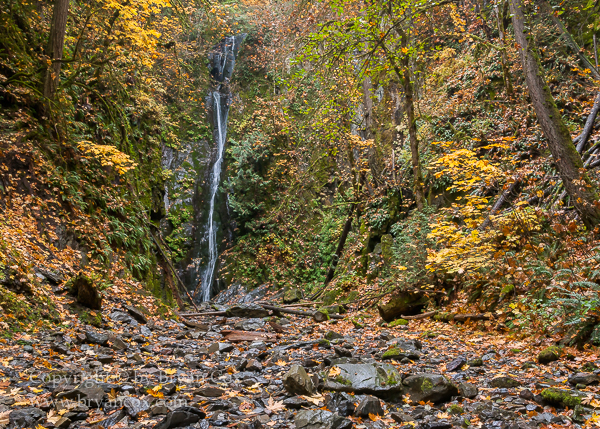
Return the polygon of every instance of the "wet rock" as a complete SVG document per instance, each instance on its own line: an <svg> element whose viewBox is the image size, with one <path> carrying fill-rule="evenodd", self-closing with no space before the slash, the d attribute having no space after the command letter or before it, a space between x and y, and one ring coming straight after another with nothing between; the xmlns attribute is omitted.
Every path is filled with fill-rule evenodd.
<svg viewBox="0 0 600 429"><path fill-rule="evenodd" d="M233 351L234 347L231 343L226 343L221 342L217 343L214 343L208 347L208 354L212 354L216 352L223 353L228 353L232 351Z"/></svg>
<svg viewBox="0 0 600 429"><path fill-rule="evenodd" d="M283 302L286 304L291 304L299 301L303 298L302 293L298 288L294 288L290 287L285 290L283 297Z"/></svg>
<svg viewBox="0 0 600 429"><path fill-rule="evenodd" d="M297 413L294 422L297 429L343 429L352 428L353 426L351 421L331 412L323 410L302 410Z"/></svg>
<svg viewBox="0 0 600 429"><path fill-rule="evenodd" d="M106 428L110 428L118 423L126 417L126 413L125 410L121 409L114 412L107 418L99 422L100 427Z"/></svg>
<svg viewBox="0 0 600 429"><path fill-rule="evenodd" d="M401 360L405 358L411 360L418 360L421 356L420 352L412 348L404 348L401 344L397 343L395 345L382 354L382 360Z"/></svg>
<svg viewBox="0 0 600 429"><path fill-rule="evenodd" d="M404 291L394 294L386 304L378 304L378 310L382 319L388 323L398 318L403 315L410 315L419 314L424 307L428 304L428 298L423 294L410 291Z"/></svg>
<svg viewBox="0 0 600 429"><path fill-rule="evenodd" d="M247 331L257 331L265 326L265 320L258 318L250 318L252 319L243 320L238 322L234 325L235 329Z"/></svg>
<svg viewBox="0 0 600 429"><path fill-rule="evenodd" d="M408 387L411 399L415 402L426 401L424 402L430 401L435 403L450 400L452 396L458 395L458 388L449 379L442 375L438 374L424 373L420 373L406 378L403 382L404 385Z"/></svg>
<svg viewBox="0 0 600 429"><path fill-rule="evenodd" d="M123 305L123 307L136 321L140 323L145 324L147 323L147 319L143 312L137 308L133 306L127 305Z"/></svg>
<svg viewBox="0 0 600 429"><path fill-rule="evenodd" d="M473 358L475 359L468 360L467 363L470 367L482 367L483 365L483 360L480 358Z"/></svg>
<svg viewBox="0 0 600 429"><path fill-rule="evenodd" d="M137 418L141 413L145 412L149 409L149 405L147 401L143 400L133 397L129 396L129 397L124 398L122 403L127 414L128 415L133 418Z"/></svg>
<svg viewBox="0 0 600 429"><path fill-rule="evenodd" d="M541 351L538 355L538 362L541 364L547 364L559 360L562 353L562 348L555 346L551 346Z"/></svg>
<svg viewBox="0 0 600 429"><path fill-rule="evenodd" d="M199 409L187 406L176 409L169 413L157 424L152 428L157 429L168 429L182 427L196 423L207 416L205 413Z"/></svg>
<svg viewBox="0 0 600 429"><path fill-rule="evenodd" d="M61 417L54 425L55 428L61 428L59 429L68 428L72 422L71 419L70 419L66 417Z"/></svg>
<svg viewBox="0 0 600 429"><path fill-rule="evenodd" d="M75 295L78 303L93 310L100 310L102 305L102 297L94 283L89 277L82 273L81 273L69 280L70 288L70 292Z"/></svg>
<svg viewBox="0 0 600 429"><path fill-rule="evenodd" d="M305 395L311 396L315 391L315 387L313 381L308 375L303 367L299 365L292 365L289 371L283 376L283 386L290 394Z"/></svg>
<svg viewBox="0 0 600 429"><path fill-rule="evenodd" d="M257 372L262 371L263 368L261 363L258 360L254 359L250 359L247 363L245 369L247 371L255 371Z"/></svg>
<svg viewBox="0 0 600 429"><path fill-rule="evenodd" d="M152 331L146 326L141 326L140 329L140 334L145 337L152 337Z"/></svg>
<svg viewBox="0 0 600 429"><path fill-rule="evenodd" d="M58 399L66 399L76 401L80 403L84 404L89 407L99 407L105 399L106 399L107 395L101 387L97 386L91 387L81 387L65 392L60 393L55 397Z"/></svg>
<svg viewBox="0 0 600 429"><path fill-rule="evenodd" d="M457 371L461 369L463 365L465 365L467 361L463 356L460 356L450 362L446 365L446 371L450 372Z"/></svg>
<svg viewBox="0 0 600 429"><path fill-rule="evenodd" d="M328 375L324 383L324 389L333 391L346 392L365 393L380 396L385 396L402 392L403 388L400 375L392 365L388 364L359 364L346 363L334 365L341 371L338 375L332 376Z"/></svg>
<svg viewBox="0 0 600 429"><path fill-rule="evenodd" d="M338 414L345 417L349 416L354 414L356 407L354 403L355 398L344 392L334 392L330 394L329 400L326 404L329 410Z"/></svg>
<svg viewBox="0 0 600 429"><path fill-rule="evenodd" d="M113 334L109 334L109 340L111 344L111 348L114 350L121 351L126 350L128 347L127 343L126 343L118 336Z"/></svg>
<svg viewBox="0 0 600 429"><path fill-rule="evenodd" d="M107 345L107 344L109 340L109 336L106 334L91 330L86 330L85 335L86 339L89 343L96 344L103 346Z"/></svg>
<svg viewBox="0 0 600 429"><path fill-rule="evenodd" d="M379 399L373 396L366 395L361 401L355 411L355 415L359 417L369 417L369 414L380 416L384 416L384 411L382 407Z"/></svg>
<svg viewBox="0 0 600 429"><path fill-rule="evenodd" d="M223 389L211 386L206 386L208 387L203 387L196 389L194 393L201 396L208 397L218 397L222 396L225 392L225 390Z"/></svg>
<svg viewBox="0 0 600 429"><path fill-rule="evenodd" d="M465 398L472 399L476 397L478 393L478 389L477 386L473 385L474 384L464 382L459 384L458 388L460 396L464 397Z"/></svg>
<svg viewBox="0 0 600 429"><path fill-rule="evenodd" d="M335 340L336 339L343 339L344 337L344 336L334 331L329 330L324 336L325 339L331 341Z"/></svg>
<svg viewBox="0 0 600 429"><path fill-rule="evenodd" d="M342 347L336 346L334 346L334 352L337 356L342 357L346 357L351 358L352 356L352 352Z"/></svg>
<svg viewBox="0 0 600 429"><path fill-rule="evenodd" d="M513 378L506 376L502 376L494 378L490 382L490 386L496 388L512 388L516 387L521 386L521 382Z"/></svg>
<svg viewBox="0 0 600 429"><path fill-rule="evenodd" d="M251 303L243 304L236 305L226 310L227 317L257 318L263 318L268 316L269 312L262 307L257 304Z"/></svg>
<svg viewBox="0 0 600 429"><path fill-rule="evenodd" d="M300 409L304 407L309 407L311 404L306 400L299 396L293 396L295 397L288 398L283 401L283 405L290 409Z"/></svg>
<svg viewBox="0 0 600 429"><path fill-rule="evenodd" d="M588 386L586 385L596 384L600 382L600 376L596 374L592 373L577 373L569 377L569 383L576 385L580 384Z"/></svg>
<svg viewBox="0 0 600 429"><path fill-rule="evenodd" d="M39 409L34 407L28 407L17 410L12 411L9 415L9 423L8 427L11 429L18 429L31 427L31 428L36 426L38 421L46 416L46 413Z"/></svg>
<svg viewBox="0 0 600 429"><path fill-rule="evenodd" d="M123 312L119 311L114 311L109 314L109 317L112 321L122 323L130 323L132 319L129 315Z"/></svg>

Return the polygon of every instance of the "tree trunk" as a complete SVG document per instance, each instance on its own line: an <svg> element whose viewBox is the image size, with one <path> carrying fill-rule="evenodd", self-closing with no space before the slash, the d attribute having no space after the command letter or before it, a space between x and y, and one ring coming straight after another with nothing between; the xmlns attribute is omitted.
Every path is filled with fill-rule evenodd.
<svg viewBox="0 0 600 429"><path fill-rule="evenodd" d="M46 74L43 92L45 98L52 99L58 86L61 64L63 57L64 43L69 5L69 0L56 0L53 10L53 14L51 24L49 41L47 53L51 62Z"/></svg>
<svg viewBox="0 0 600 429"><path fill-rule="evenodd" d="M512 96L514 92L511 79L508 63L508 58L506 48L506 41L504 23L502 17L504 14L504 10L508 3L504 2L502 6L502 11L500 7L497 7L497 28L498 26L500 45L505 48L501 52L501 62L503 73L503 78L505 87L508 95Z"/></svg>
<svg viewBox="0 0 600 429"><path fill-rule="evenodd" d="M565 189L570 196L585 225L591 229L600 222L600 210L596 202L598 198L597 191L584 170L582 160L574 145L569 132L554 101L550 89L543 78L543 70L538 54L529 34L525 29L525 17L522 0L510 0L510 5L516 41L520 47L522 65L528 89L539 123L546 138L551 152L564 185Z"/></svg>
<svg viewBox="0 0 600 429"><path fill-rule="evenodd" d="M415 198L418 210L424 208L425 202L425 196L422 172L420 163L419 144L417 137L417 131L415 115L413 85L411 80L410 67L410 58L408 54L405 54L402 59L402 63L403 69L401 75L396 67L396 72L399 76L402 83L405 94L405 109L407 117L413 175L413 186L415 194ZM409 46L408 36L405 31L399 30L401 37L401 47L408 50Z"/></svg>

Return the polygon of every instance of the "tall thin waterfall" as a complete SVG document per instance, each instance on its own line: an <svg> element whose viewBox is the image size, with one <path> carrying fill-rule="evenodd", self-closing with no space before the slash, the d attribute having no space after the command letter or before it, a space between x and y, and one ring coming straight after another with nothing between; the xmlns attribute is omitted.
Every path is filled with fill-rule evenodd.
<svg viewBox="0 0 600 429"><path fill-rule="evenodd" d="M218 190L221 179L227 132L227 123L231 98L230 88L228 84L233 72L236 58L240 45L246 35L226 37L209 56L212 77L215 83L215 88L210 94L207 101L212 118L214 140L216 144L216 152L213 164L208 177L207 199L203 201L208 202L208 216L202 231L203 254L209 259L199 258L195 270L196 284L200 283L199 298L203 301L208 301L211 297L212 286L215 281L216 266L219 254L218 234L219 230L218 217L214 215L218 208Z"/></svg>
<svg viewBox="0 0 600 429"><path fill-rule="evenodd" d="M227 121L229 106L227 105L222 108L222 94L218 91L212 91L213 103L217 125L216 133L217 153L217 158L213 166L210 181L209 195L210 201L209 212L207 224L205 229L208 235L208 263L202 275L201 291L203 301L208 301L210 298L211 286L213 282L215 267L218 256L216 229L213 219L215 207L215 199L220 181L224 149L227 131ZM224 110L224 117L222 118L221 110ZM226 98L225 103L228 102Z"/></svg>

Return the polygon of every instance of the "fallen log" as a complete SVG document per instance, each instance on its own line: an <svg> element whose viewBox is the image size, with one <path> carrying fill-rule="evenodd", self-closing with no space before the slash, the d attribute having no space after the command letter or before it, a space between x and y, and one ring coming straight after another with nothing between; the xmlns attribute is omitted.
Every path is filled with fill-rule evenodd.
<svg viewBox="0 0 600 429"><path fill-rule="evenodd" d="M234 342L255 341L259 340L266 341L276 341L276 335L264 332L249 331L229 330L223 330L220 332L224 337L224 341Z"/></svg>
<svg viewBox="0 0 600 429"><path fill-rule="evenodd" d="M188 320L184 318L181 318L183 324L187 326L187 327L194 328L204 331L209 331L210 327L210 324L208 324L200 323Z"/></svg>
<svg viewBox="0 0 600 429"><path fill-rule="evenodd" d="M189 313L179 313L178 315L181 317L191 317L212 316L225 316L227 312L223 311L211 311L213 312L209 312Z"/></svg>
<svg viewBox="0 0 600 429"><path fill-rule="evenodd" d="M261 306L266 309L271 310L275 312L291 314L303 316L307 317L311 317L317 321L322 321L320 316L316 314L326 314L318 310L315 312L304 311L281 307L278 307L270 305L262 304ZM326 315L330 319L344 319L344 316L340 315L336 315L330 314L332 315Z"/></svg>
<svg viewBox="0 0 600 429"><path fill-rule="evenodd" d="M424 319L429 317L434 316L438 313L438 309L433 311L427 312L422 314L410 316L403 316L405 315L400 316L400 318L408 320L415 320Z"/></svg>

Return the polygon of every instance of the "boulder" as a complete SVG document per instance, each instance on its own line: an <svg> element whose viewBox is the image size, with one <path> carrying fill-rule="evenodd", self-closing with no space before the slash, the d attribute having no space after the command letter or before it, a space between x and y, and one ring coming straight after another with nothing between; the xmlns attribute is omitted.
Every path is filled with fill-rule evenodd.
<svg viewBox="0 0 600 429"><path fill-rule="evenodd" d="M69 280L70 291L76 298L78 303L93 310L100 310L102 305L102 298L93 281L87 276L81 273Z"/></svg>
<svg viewBox="0 0 600 429"><path fill-rule="evenodd" d="M425 308L429 301L429 299L422 293L411 291L401 291L394 294L386 304L378 304L378 308L381 318L388 323L398 318L403 315L413 315L418 314Z"/></svg>
<svg viewBox="0 0 600 429"><path fill-rule="evenodd" d="M576 385L580 384L588 386L586 385L596 384L600 382L600 377L598 374L590 373L576 373L569 377L569 383Z"/></svg>
<svg viewBox="0 0 600 429"><path fill-rule="evenodd" d="M467 360L462 356L460 356L446 364L446 371L451 372L460 370L467 362Z"/></svg>
<svg viewBox="0 0 600 429"><path fill-rule="evenodd" d="M109 340L109 335L99 332L91 330L87 330L85 333L86 339L89 343L96 344L103 346L107 345L107 344Z"/></svg>
<svg viewBox="0 0 600 429"><path fill-rule="evenodd" d="M269 314L268 310L265 309L257 304L251 303L247 303L245 304L241 304L230 307L226 312L227 317L255 318L260 318L267 317Z"/></svg>
<svg viewBox="0 0 600 429"><path fill-rule="evenodd" d="M106 399L107 395L101 387L97 386L91 387L80 387L70 391L64 392L59 393L56 397L58 400L62 399L66 399L76 401L85 405L91 408L98 407L102 404L102 402Z"/></svg>
<svg viewBox="0 0 600 429"><path fill-rule="evenodd" d="M424 373L420 373L407 377L402 383L408 388L410 396L413 402L428 401L435 403L450 400L452 396L458 395L458 388L446 377L440 374Z"/></svg>
<svg viewBox="0 0 600 429"><path fill-rule="evenodd" d="M265 326L265 320L258 318L252 318L237 322L234 326L235 329L247 331L257 331Z"/></svg>
<svg viewBox="0 0 600 429"><path fill-rule="evenodd" d="M515 379L507 376L500 376L493 378L490 382L490 386L496 388L512 388L520 386L522 383Z"/></svg>
<svg viewBox="0 0 600 429"><path fill-rule="evenodd" d="M343 392L365 393L382 397L386 397L389 395L401 393L403 389L401 377L397 370L391 364L342 363L333 367L340 370L339 374L326 377L324 384L324 389L332 391ZM329 374L335 373L338 371L330 371Z"/></svg>
<svg viewBox="0 0 600 429"><path fill-rule="evenodd" d="M373 396L367 395L360 402L356 410L355 415L359 417L367 418L371 415L382 416L384 415L384 411L382 407L379 399Z"/></svg>
<svg viewBox="0 0 600 429"><path fill-rule="evenodd" d="M206 414L202 410L188 406L184 406L174 410L166 415L162 420L153 427L153 429L166 429L177 428L191 425L206 417Z"/></svg>
<svg viewBox="0 0 600 429"><path fill-rule="evenodd" d="M477 386L470 383L469 383L464 382L459 384L458 388L460 396L461 396L468 399L472 399L476 397L478 393L478 389Z"/></svg>
<svg viewBox="0 0 600 429"><path fill-rule="evenodd" d="M316 390L313 382L302 366L296 364L291 366L290 370L283 376L283 384L286 390L291 394L312 396Z"/></svg>
<svg viewBox="0 0 600 429"><path fill-rule="evenodd" d="M581 405L581 399L576 392L555 388L545 388L541 393L541 397L548 403L556 406L573 408L578 405Z"/></svg>
<svg viewBox="0 0 600 429"><path fill-rule="evenodd" d="M133 306L127 305L123 305L123 307L136 321L140 323L145 324L147 323L147 319L146 317L141 310Z"/></svg>
<svg viewBox="0 0 600 429"><path fill-rule="evenodd" d="M46 413L39 409L34 407L29 407L16 410L12 411L8 416L9 420L9 428L14 429L18 429L31 427L35 427L38 421L46 416Z"/></svg>
<svg viewBox="0 0 600 429"><path fill-rule="evenodd" d="M382 354L382 360L400 360L406 358L412 360L418 360L421 355L419 351L412 349L403 348L397 345L395 345Z"/></svg>
<svg viewBox="0 0 600 429"><path fill-rule="evenodd" d="M538 362L541 364L547 364L551 362L559 360L562 353L562 348L555 346L551 346L541 351L538 355Z"/></svg>
<svg viewBox="0 0 600 429"><path fill-rule="evenodd" d="M284 305L285 304L291 304L299 301L303 298L302 293L298 288L287 288L284 293L283 298Z"/></svg>
<svg viewBox="0 0 600 429"><path fill-rule="evenodd" d="M344 392L334 392L329 395L329 399L326 404L329 410L338 414L345 417L349 416L354 414L356 407L354 403L355 400L354 397Z"/></svg>
<svg viewBox="0 0 600 429"><path fill-rule="evenodd" d="M302 410L297 413L294 422L296 429L345 429L352 428L353 424L350 420L325 410Z"/></svg>
<svg viewBox="0 0 600 429"><path fill-rule="evenodd" d="M122 403L127 414L131 417L136 419L142 413L147 411L150 407L147 401L139 399L135 397L129 396L124 398Z"/></svg>

